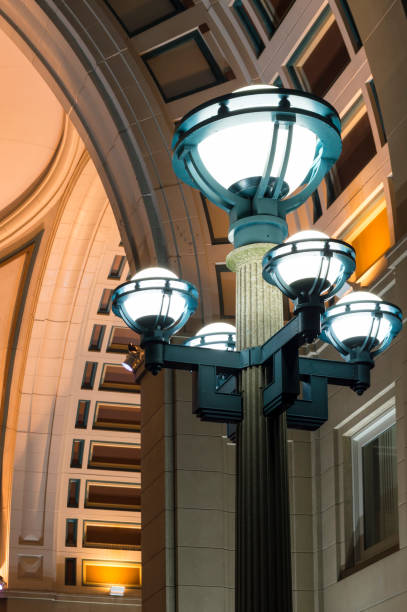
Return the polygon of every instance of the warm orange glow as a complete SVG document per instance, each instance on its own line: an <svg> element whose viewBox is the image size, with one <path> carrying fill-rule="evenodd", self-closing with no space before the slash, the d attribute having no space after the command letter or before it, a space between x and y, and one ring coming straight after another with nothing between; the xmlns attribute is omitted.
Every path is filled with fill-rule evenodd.
<svg viewBox="0 0 407 612"><path fill-rule="evenodd" d="M218 283L222 301L221 316L230 317L234 317L235 313L235 301L236 287L235 289L236 278L235 274L231 272L222 270L218 274Z"/></svg>
<svg viewBox="0 0 407 612"><path fill-rule="evenodd" d="M365 272L388 250L391 245L391 239L386 208L384 207L356 236L354 233L354 238L348 242L355 248L356 254L356 258L357 264L355 274L356 280Z"/></svg>
<svg viewBox="0 0 407 612"><path fill-rule="evenodd" d="M212 234L211 238L215 244L218 243L227 242L227 239L229 227L229 218L228 213L214 204L209 200L205 199L206 207L207 219L210 226L211 234Z"/></svg>
<svg viewBox="0 0 407 612"><path fill-rule="evenodd" d="M83 584L89 586L99 586L122 585L126 587L135 588L141 587L141 563L119 562L112 562L92 560L83 560Z"/></svg>

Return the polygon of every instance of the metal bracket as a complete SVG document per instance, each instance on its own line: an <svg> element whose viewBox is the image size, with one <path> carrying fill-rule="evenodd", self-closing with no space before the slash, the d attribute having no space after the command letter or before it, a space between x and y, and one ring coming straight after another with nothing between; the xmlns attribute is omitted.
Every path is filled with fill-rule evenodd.
<svg viewBox="0 0 407 612"><path fill-rule="evenodd" d="M349 363L318 359L298 357L297 349L291 342L278 351L274 356L272 367L273 382L266 387L263 392L264 404L264 415L269 416L275 411L280 412L287 411L287 423L289 427L308 430L318 429L328 418L328 384L348 386L356 391L361 380L365 381L369 387L371 363ZM297 399L300 392L300 380L302 389L302 399Z"/></svg>
<svg viewBox="0 0 407 612"><path fill-rule="evenodd" d="M328 407L327 378L318 376L311 376L308 381L303 381L302 385L303 399L295 400L291 406L287 410L287 427L308 430L312 431L318 429L328 418Z"/></svg>
<svg viewBox="0 0 407 612"><path fill-rule="evenodd" d="M241 421L243 417L242 398L237 390L238 378L238 371L232 371L220 370L215 366L199 365L197 373L194 377L194 402L193 411L201 420L206 421L233 423Z"/></svg>
<svg viewBox="0 0 407 612"><path fill-rule="evenodd" d="M294 401L297 397L300 391L300 382L298 359L298 352L297 345L293 342L291 342L277 351L274 355L271 364L266 369L266 375L271 373L272 382L265 387L263 391L263 408L265 416L269 416L275 412L281 413L291 406Z"/></svg>

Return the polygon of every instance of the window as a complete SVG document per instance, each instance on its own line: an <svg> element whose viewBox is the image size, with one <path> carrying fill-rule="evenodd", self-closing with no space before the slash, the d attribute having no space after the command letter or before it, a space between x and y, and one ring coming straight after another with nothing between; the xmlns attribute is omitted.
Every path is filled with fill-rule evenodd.
<svg viewBox="0 0 407 612"><path fill-rule="evenodd" d="M241 0L236 0L233 4L233 8L235 12L238 17L241 24L247 35L249 41L257 58L261 54L265 47L265 45L262 39L254 25L248 13Z"/></svg>
<svg viewBox="0 0 407 612"><path fill-rule="evenodd" d="M120 279L126 259L124 255L116 255L113 260L109 273L108 278L111 279Z"/></svg>
<svg viewBox="0 0 407 612"><path fill-rule="evenodd" d="M111 549L134 550L140 549L141 543L141 534L140 525L125 523L94 521L85 520L83 523L83 547Z"/></svg>
<svg viewBox="0 0 407 612"><path fill-rule="evenodd" d="M251 0L252 3L259 17L265 28L267 34L270 39L271 37L285 16L295 0Z"/></svg>
<svg viewBox="0 0 407 612"><path fill-rule="evenodd" d="M106 0L109 7L125 29L130 37L145 30L173 16L191 4L190 2L178 0L154 0L154 3L150 0Z"/></svg>
<svg viewBox="0 0 407 612"><path fill-rule="evenodd" d="M131 392L135 391L136 392L140 391L140 385L136 384L134 373L127 370L120 364L104 364L99 387L100 390L110 391Z"/></svg>
<svg viewBox="0 0 407 612"><path fill-rule="evenodd" d="M140 510L141 504L141 490L139 485L119 482L87 481L86 484L85 503L85 507L90 508L116 510Z"/></svg>
<svg viewBox="0 0 407 612"><path fill-rule="evenodd" d="M397 466L395 408L385 413L358 433L352 437L353 498L354 532L356 562L364 561L377 555L397 545L398 539Z"/></svg>
<svg viewBox="0 0 407 612"><path fill-rule="evenodd" d="M101 442L91 441L89 451L88 468L110 470L140 471L141 452L139 445L135 444Z"/></svg>
<svg viewBox="0 0 407 612"><path fill-rule="evenodd" d="M179 98L205 89L223 82L227 80L213 57L200 32L195 30L156 48L146 53L142 57L158 88L166 103Z"/></svg>
<svg viewBox="0 0 407 612"><path fill-rule="evenodd" d="M101 298L98 309L98 314L109 314L111 308L111 304L113 292L113 289L104 289Z"/></svg>
<svg viewBox="0 0 407 612"><path fill-rule="evenodd" d="M82 468L82 462L84 446L84 440L75 439L72 443L72 449L71 456L70 467L75 468Z"/></svg>
<svg viewBox="0 0 407 612"><path fill-rule="evenodd" d="M77 519L66 519L66 526L65 547L77 547Z"/></svg>
<svg viewBox="0 0 407 612"><path fill-rule="evenodd" d="M74 586L76 585L76 558L66 558L65 561L65 585Z"/></svg>
<svg viewBox="0 0 407 612"><path fill-rule="evenodd" d="M93 387L95 377L97 368L97 362L92 362L86 361L85 364L82 382L81 389L92 389Z"/></svg>
<svg viewBox="0 0 407 612"><path fill-rule="evenodd" d="M218 264L216 266L216 270L220 307L220 316L223 318L227 318L234 319L235 315L235 288L236 278L234 273L229 270L224 264Z"/></svg>
<svg viewBox="0 0 407 612"><path fill-rule="evenodd" d="M68 483L68 491L67 506L77 508L79 504L80 483L80 479L70 479Z"/></svg>
<svg viewBox="0 0 407 612"><path fill-rule="evenodd" d="M343 191L356 177L361 171L376 154L376 149L366 107L361 96L342 119L342 152L332 171L335 188L337 194Z"/></svg>
<svg viewBox="0 0 407 612"><path fill-rule="evenodd" d="M89 410L90 404L90 400L79 400L78 403L76 418L75 424L75 428L86 429L87 425Z"/></svg>
<svg viewBox="0 0 407 612"><path fill-rule="evenodd" d="M141 409L140 405L114 403L108 402L96 402L95 413L93 425L93 429L113 430L136 431L140 431L141 417Z"/></svg>
<svg viewBox="0 0 407 612"><path fill-rule="evenodd" d="M350 61L350 57L337 24L328 6L323 12L308 34L288 62L287 67L295 87L303 89L321 97L325 95L341 74Z"/></svg>
<svg viewBox="0 0 407 612"><path fill-rule="evenodd" d="M367 82L367 89L370 101L375 118L376 124L378 131L381 145L383 146L387 141L387 138L384 123L383 117L376 88L373 79Z"/></svg>
<svg viewBox="0 0 407 612"><path fill-rule="evenodd" d="M106 352L128 353L128 344L131 343L137 346L140 344L140 338L138 334L132 330L127 327L113 326L110 335L108 342Z"/></svg>
<svg viewBox="0 0 407 612"><path fill-rule="evenodd" d="M204 211L208 226L211 242L213 244L229 244L228 235L229 221L229 217L228 213L208 200L200 193L204 210Z"/></svg>
<svg viewBox="0 0 407 612"><path fill-rule="evenodd" d="M362 46L362 42L351 11L347 0L337 0L337 4L340 11L346 28L349 34L355 52L359 50Z"/></svg>
<svg viewBox="0 0 407 612"><path fill-rule="evenodd" d="M91 351L100 351L106 327L105 325L94 324L92 332L90 342L88 350Z"/></svg>

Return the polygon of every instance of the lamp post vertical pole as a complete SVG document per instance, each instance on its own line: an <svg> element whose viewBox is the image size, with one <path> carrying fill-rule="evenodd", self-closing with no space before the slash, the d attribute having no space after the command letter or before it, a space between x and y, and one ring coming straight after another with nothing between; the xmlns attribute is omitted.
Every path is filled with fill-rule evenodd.
<svg viewBox="0 0 407 612"><path fill-rule="evenodd" d="M242 373L242 385L244 417L237 430L236 539L236 612L292 612L291 562L288 493L286 433L285 415L266 419L263 415L263 403L262 398L263 376L261 367L250 367ZM262 261L264 254L274 245L262 243L239 247L230 253L226 262L229 269L236 272L237 279L236 300L237 350L262 344L283 326L283 299L280 291L266 283L262 277Z"/></svg>

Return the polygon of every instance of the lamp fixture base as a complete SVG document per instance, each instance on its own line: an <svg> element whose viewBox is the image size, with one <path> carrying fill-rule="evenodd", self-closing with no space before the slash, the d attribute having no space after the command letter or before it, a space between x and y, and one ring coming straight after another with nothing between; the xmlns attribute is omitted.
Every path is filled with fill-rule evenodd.
<svg viewBox="0 0 407 612"><path fill-rule="evenodd" d="M295 302L294 313L298 316L300 333L306 343L310 343L316 340L321 331L321 326L320 319L321 315L324 311L324 300L318 295L305 295L299 297Z"/></svg>
<svg viewBox="0 0 407 612"><path fill-rule="evenodd" d="M288 229L286 220L276 215L258 214L245 217L238 219L230 224L228 236L229 241L234 245L235 249L249 244L264 243L278 244L284 241L288 233Z"/></svg>
<svg viewBox="0 0 407 612"><path fill-rule="evenodd" d="M256 196L259 186L262 180L262 176L255 176L253 177L245 178L238 181L229 187L230 191L243 197L251 199ZM268 198L272 198L276 187L279 183L278 178L270 177L267 184L263 197ZM289 185L284 181L282 180L279 195L279 199L283 198L289 193Z"/></svg>

